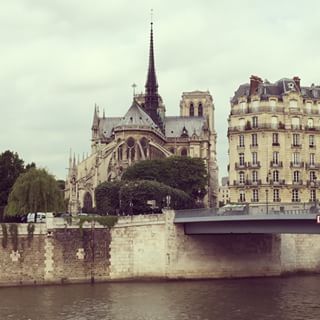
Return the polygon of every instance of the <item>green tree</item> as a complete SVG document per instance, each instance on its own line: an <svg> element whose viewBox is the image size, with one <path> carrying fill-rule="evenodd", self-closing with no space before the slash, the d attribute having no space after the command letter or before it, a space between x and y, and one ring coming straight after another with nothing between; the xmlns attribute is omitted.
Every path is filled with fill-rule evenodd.
<svg viewBox="0 0 320 320"><path fill-rule="evenodd" d="M150 205L148 205L148 200L154 200L158 208L161 209L166 205L166 197L171 196L171 207L175 209L182 209L191 208L195 206L194 200L182 190L176 189L156 181L142 180L135 180L131 181L121 181L105 182L101 184L96 188L95 193L96 204L97 212L103 215L110 214L115 214L124 212L128 214L152 213Z"/></svg>
<svg viewBox="0 0 320 320"><path fill-rule="evenodd" d="M7 204L9 194L16 180L21 173L24 172L24 161L19 158L18 154L8 150L0 154L0 218L1 218L4 208Z"/></svg>
<svg viewBox="0 0 320 320"><path fill-rule="evenodd" d="M64 206L63 199L63 192L59 190L57 182L53 175L49 174L45 169L37 169L32 167L28 170L19 176L15 183L9 196L8 203L5 209L5 214L13 216L25 214L29 212L46 212L63 210Z"/></svg>
<svg viewBox="0 0 320 320"><path fill-rule="evenodd" d="M208 183L207 171L203 160L199 158L181 157L176 156L163 159L155 160L149 160L141 161L129 167L124 173L122 177L123 180L154 180L165 184L173 188L179 189L185 192L190 196L196 199L198 197L203 198L206 193L206 190Z"/></svg>

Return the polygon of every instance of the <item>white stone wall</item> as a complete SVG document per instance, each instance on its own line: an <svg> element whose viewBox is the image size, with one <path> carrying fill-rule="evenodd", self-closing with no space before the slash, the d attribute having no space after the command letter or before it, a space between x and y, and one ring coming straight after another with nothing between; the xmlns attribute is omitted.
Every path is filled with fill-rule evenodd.
<svg viewBox="0 0 320 320"><path fill-rule="evenodd" d="M282 273L309 272L320 272L320 235L294 234L288 234L284 235L281 235L281 269Z"/></svg>
<svg viewBox="0 0 320 320"><path fill-rule="evenodd" d="M155 277L176 279L181 278L210 278L233 277L267 276L280 275L281 271L280 254L280 237L271 235L207 235L189 236L184 234L183 226L173 224L174 212L167 212L166 214L160 215L137 216L121 218L112 231L112 237L110 257L111 261L111 279L147 278Z"/></svg>

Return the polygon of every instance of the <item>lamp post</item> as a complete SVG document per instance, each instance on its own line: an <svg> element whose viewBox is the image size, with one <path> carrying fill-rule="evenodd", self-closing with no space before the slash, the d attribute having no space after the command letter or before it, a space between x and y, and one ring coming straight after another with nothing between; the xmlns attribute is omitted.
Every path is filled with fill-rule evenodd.
<svg viewBox="0 0 320 320"><path fill-rule="evenodd" d="M266 189L265 192L266 190L266 213L267 215L269 210L267 209L269 209L268 206L268 191L270 190Z"/></svg>

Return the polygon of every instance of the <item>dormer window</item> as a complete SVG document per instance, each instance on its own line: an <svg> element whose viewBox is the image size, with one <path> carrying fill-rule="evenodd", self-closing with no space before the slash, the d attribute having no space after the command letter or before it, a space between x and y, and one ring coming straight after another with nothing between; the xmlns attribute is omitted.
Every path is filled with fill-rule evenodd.
<svg viewBox="0 0 320 320"><path fill-rule="evenodd" d="M293 99L289 101L289 107L292 109L297 109L298 107L298 101Z"/></svg>
<svg viewBox="0 0 320 320"><path fill-rule="evenodd" d="M185 125L182 130L181 137L185 137L184 138L188 137L188 132L186 128L185 129Z"/></svg>

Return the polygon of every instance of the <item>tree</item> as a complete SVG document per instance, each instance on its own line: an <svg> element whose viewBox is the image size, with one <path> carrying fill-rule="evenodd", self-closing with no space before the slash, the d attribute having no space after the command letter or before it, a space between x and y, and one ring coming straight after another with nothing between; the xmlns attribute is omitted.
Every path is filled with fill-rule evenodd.
<svg viewBox="0 0 320 320"><path fill-rule="evenodd" d="M171 202L170 206L174 209L183 209L195 207L195 201L187 194L181 190L173 188L157 181L141 180L135 180L133 181L122 181L104 182L97 187L95 191L96 204L97 212L103 215L108 214L115 214L123 212L130 214L152 213L152 209L148 203L149 200L153 200L160 211L166 204L166 197L171 196Z"/></svg>
<svg viewBox="0 0 320 320"><path fill-rule="evenodd" d="M57 182L53 175L49 174L45 169L37 169L32 167L28 170L19 176L15 183L9 196L8 203L5 209L5 214L13 216L25 214L31 212L46 212L63 210L64 206L63 199L63 192L59 190Z"/></svg>
<svg viewBox="0 0 320 320"><path fill-rule="evenodd" d="M179 189L185 192L190 196L194 198L203 198L206 193L206 190L208 183L207 171L203 160L199 158L181 157L176 156L163 159L155 160L149 160L141 161L127 168L122 177L123 180L154 180L165 184L173 188Z"/></svg>
<svg viewBox="0 0 320 320"><path fill-rule="evenodd" d="M24 172L24 161L19 158L18 154L8 150L0 154L0 219L4 208L7 204L9 194L14 184L20 173Z"/></svg>

